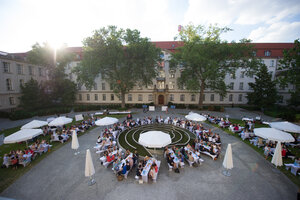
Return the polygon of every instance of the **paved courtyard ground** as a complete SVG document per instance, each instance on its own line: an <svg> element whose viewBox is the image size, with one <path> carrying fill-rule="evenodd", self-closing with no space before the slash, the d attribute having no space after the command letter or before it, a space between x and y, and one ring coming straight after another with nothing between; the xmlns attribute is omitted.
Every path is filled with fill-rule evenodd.
<svg viewBox="0 0 300 200"><path fill-rule="evenodd" d="M129 174L128 179L118 182L110 167L107 169L101 166L93 149L93 147L102 128L96 128L79 138L80 148L81 153L75 157L71 148L71 143L66 144L57 151L53 152L24 175L2 193L1 196L17 199L62 199L66 200L83 199L96 199L115 200L120 199L124 200L147 199L170 199L174 200L181 199L230 199L237 200L242 199L261 200L270 199L274 200L289 199L296 199L298 188L287 177L274 167L260 155L250 147L236 138L227 134L220 129L205 124L205 126L220 134L222 142L222 149L221 158L215 161L203 154L204 162L201 166L195 168L191 168L187 166L177 174L173 172L169 172L166 161L163 158L158 176L157 183L139 184L134 179L135 172L133 171ZM87 185L88 179L84 177L85 157L85 149L91 149L94 164L96 172L95 178L97 183L91 187ZM223 168L222 164L226 148L228 143L232 143L233 158L234 166L231 177L226 177L222 175ZM152 115L153 116L167 116L164 112L147 113L145 114L137 110L133 118ZM255 117L256 113L234 113L234 109L229 115L237 115L232 118L238 118L244 116ZM178 116L189 111L188 110L173 110L167 115ZM221 115L226 113L218 113Z"/></svg>

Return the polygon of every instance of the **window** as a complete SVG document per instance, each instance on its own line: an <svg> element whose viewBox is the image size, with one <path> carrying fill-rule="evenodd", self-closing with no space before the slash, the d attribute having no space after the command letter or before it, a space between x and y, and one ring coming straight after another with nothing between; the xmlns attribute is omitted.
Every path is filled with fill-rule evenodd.
<svg viewBox="0 0 300 200"><path fill-rule="evenodd" d="M180 101L185 101L185 96L186 95L182 94L180 96Z"/></svg>
<svg viewBox="0 0 300 200"><path fill-rule="evenodd" d="M271 60L271 62L270 66L273 67L274 67L274 62L275 64L274 60Z"/></svg>
<svg viewBox="0 0 300 200"><path fill-rule="evenodd" d="M143 101L143 97L142 94L139 94L138 97L138 101Z"/></svg>
<svg viewBox="0 0 300 200"><path fill-rule="evenodd" d="M220 101L224 101L224 97L220 95Z"/></svg>
<svg viewBox="0 0 300 200"><path fill-rule="evenodd" d="M195 94L192 94L191 96L191 100L192 102L196 101L196 97Z"/></svg>
<svg viewBox="0 0 300 200"><path fill-rule="evenodd" d="M257 55L255 50L254 52L253 50L252 55L255 57Z"/></svg>
<svg viewBox="0 0 300 200"><path fill-rule="evenodd" d="M205 94L203 94L203 101L205 101Z"/></svg>
<svg viewBox="0 0 300 200"><path fill-rule="evenodd" d="M174 101L174 94L170 94L170 101Z"/></svg>
<svg viewBox="0 0 300 200"><path fill-rule="evenodd" d="M79 101L82 101L82 94L79 94L78 99L79 97Z"/></svg>
<svg viewBox="0 0 300 200"><path fill-rule="evenodd" d="M34 70L32 66L28 66L29 71L29 75L34 75Z"/></svg>
<svg viewBox="0 0 300 200"><path fill-rule="evenodd" d="M24 80L22 79L18 80L20 81L20 86L24 86Z"/></svg>
<svg viewBox="0 0 300 200"><path fill-rule="evenodd" d="M94 100L97 101L98 101L98 94L94 94Z"/></svg>
<svg viewBox="0 0 300 200"><path fill-rule="evenodd" d="M175 78L175 71L170 71L169 78Z"/></svg>
<svg viewBox="0 0 300 200"><path fill-rule="evenodd" d="M111 101L114 101L114 94L111 94Z"/></svg>
<svg viewBox="0 0 300 200"><path fill-rule="evenodd" d="M242 94L239 94L238 99L239 102L243 101L242 100Z"/></svg>
<svg viewBox="0 0 300 200"><path fill-rule="evenodd" d="M43 76L42 72L42 68L38 68L39 74L39 76Z"/></svg>
<svg viewBox="0 0 300 200"><path fill-rule="evenodd" d="M230 91L231 90L234 90L234 82L231 82L229 86Z"/></svg>
<svg viewBox="0 0 300 200"><path fill-rule="evenodd" d="M176 82L173 81L169 82L169 89L175 89L175 83Z"/></svg>
<svg viewBox="0 0 300 200"><path fill-rule="evenodd" d="M5 73L10 73L10 63L8 62L3 62L4 70Z"/></svg>
<svg viewBox="0 0 300 200"><path fill-rule="evenodd" d="M243 90L243 83L242 81L239 85L239 90Z"/></svg>
<svg viewBox="0 0 300 200"><path fill-rule="evenodd" d="M21 64L17 64L17 72L19 75L23 74L23 66Z"/></svg>
<svg viewBox="0 0 300 200"><path fill-rule="evenodd" d="M267 56L271 56L271 51L267 50L265 52L264 50L264 55Z"/></svg>
<svg viewBox="0 0 300 200"><path fill-rule="evenodd" d="M103 101L106 101L106 94L103 94L102 97Z"/></svg>
<svg viewBox="0 0 300 200"><path fill-rule="evenodd" d="M9 101L10 105L15 105L15 101L14 97L9 97Z"/></svg>
<svg viewBox="0 0 300 200"><path fill-rule="evenodd" d="M233 95L231 93L229 96L229 101L232 102L233 100Z"/></svg>
<svg viewBox="0 0 300 200"><path fill-rule="evenodd" d="M148 96L148 101L153 101L153 96L154 95L150 94Z"/></svg>
<svg viewBox="0 0 300 200"><path fill-rule="evenodd" d="M105 90L105 83L102 83L102 90Z"/></svg>
<svg viewBox="0 0 300 200"><path fill-rule="evenodd" d="M94 90L95 90L99 89L97 87L97 83L94 83Z"/></svg>
<svg viewBox="0 0 300 200"><path fill-rule="evenodd" d="M230 76L231 79L235 79L235 73L231 73Z"/></svg>
<svg viewBox="0 0 300 200"><path fill-rule="evenodd" d="M90 101L90 94L87 94L87 101Z"/></svg>
<svg viewBox="0 0 300 200"><path fill-rule="evenodd" d="M6 79L6 82L7 90L10 91L12 90L12 86L11 79Z"/></svg>
<svg viewBox="0 0 300 200"><path fill-rule="evenodd" d="M244 78L245 71L242 71L240 75L240 78Z"/></svg>
<svg viewBox="0 0 300 200"><path fill-rule="evenodd" d="M210 99L210 101L214 101L214 94L211 94Z"/></svg>
<svg viewBox="0 0 300 200"><path fill-rule="evenodd" d="M132 94L128 94L128 101L132 101Z"/></svg>

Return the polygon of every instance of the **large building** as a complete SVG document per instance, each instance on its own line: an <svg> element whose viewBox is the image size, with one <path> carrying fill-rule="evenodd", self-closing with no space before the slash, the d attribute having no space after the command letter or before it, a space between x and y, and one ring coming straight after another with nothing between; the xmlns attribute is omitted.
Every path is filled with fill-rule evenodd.
<svg viewBox="0 0 300 200"><path fill-rule="evenodd" d="M0 52L0 82L1 80L0 89L0 110L6 111L10 111L14 109L18 106L19 102L20 93L21 93L20 85L23 85L31 79L31 78L36 80L39 82L47 80L47 75L46 71L44 67L40 66L33 65L27 62L24 58L25 54L11 54L4 52Z"/></svg>
<svg viewBox="0 0 300 200"><path fill-rule="evenodd" d="M153 80L153 85L147 87L137 86L125 96L125 102L128 104L144 104L153 102L156 105L166 105L170 102L177 104L198 104L199 94L192 94L184 88L179 88L177 84L177 79L180 75L180 69L172 70L169 66L169 61L171 58L171 53L179 46L183 46L182 42L172 41L174 42L153 42L156 46L162 49L163 53L163 61L158 69L159 73L155 80ZM231 74L226 75L225 82L229 87L227 96L223 98L218 94L211 91L209 89L205 90L204 99L204 105L232 105L247 104L246 94L252 91L248 84L248 83L256 81L253 76L246 76L242 69L237 69L235 76ZM100 75L95 81L95 87L90 91L83 86L79 84L78 85L77 103L86 104L120 104L121 102L111 89L109 84L103 80L102 80ZM268 68L269 72L274 80L278 71L279 61L283 56L283 50L288 49L293 47L293 43L254 43L256 50L257 48L256 56L261 59ZM78 47L74 47L69 49L77 55L77 60L69 64L66 71L69 75L69 78L76 82L76 76L71 73L72 68L78 64L82 58L82 48ZM288 90L294 88L290 86L286 88L278 88L278 92L283 98L278 100L278 104L285 104L290 97Z"/></svg>
<svg viewBox="0 0 300 200"><path fill-rule="evenodd" d="M192 94L184 88L179 88L177 84L177 79L180 75L180 69L172 70L169 66L169 62L171 58L171 54L178 46L182 46L183 42L170 41L165 42L152 42L158 47L162 49L163 53L163 61L158 70L158 76L153 80L153 84L147 87L141 86L137 86L125 96L125 100L126 104L147 104L152 102L156 105L166 105L170 102L177 104L198 104L199 94ZM23 84L32 78L42 81L47 79L46 72L43 67L32 65L26 62L26 53L16 54L0 53L0 78L1 82L0 87L0 110L9 110L15 108L19 103L18 97L20 96L20 84ZM237 69L235 76L231 74L226 75L225 82L229 87L226 97L222 98L219 94L213 92L207 89L204 94L204 105L239 105L247 103L246 94L252 91L248 84L255 81L253 76L247 77L242 69ZM98 76L93 87L90 91L86 89L84 85L78 84L78 92L76 98L76 102L80 104L121 104L120 100L113 92L109 84ZM261 59L268 68L270 75L271 73L274 80L278 71L279 61L283 56L283 50L288 49L293 47L293 43L254 43L256 50L257 48L256 56ZM71 80L76 81L76 75L71 72L73 68L79 63L83 55L83 51L81 47L71 47L68 49L76 55L75 60L66 66L66 72ZM293 89L293 85L285 88L278 88L278 92L283 98L278 100L278 104L286 104L288 99L290 98L289 91Z"/></svg>

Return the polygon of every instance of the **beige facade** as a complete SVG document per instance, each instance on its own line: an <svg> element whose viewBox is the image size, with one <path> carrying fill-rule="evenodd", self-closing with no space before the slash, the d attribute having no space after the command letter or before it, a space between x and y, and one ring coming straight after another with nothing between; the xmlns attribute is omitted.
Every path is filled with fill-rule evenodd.
<svg viewBox="0 0 300 200"><path fill-rule="evenodd" d="M30 64L20 59L20 60L9 54L1 52L0 55L0 82L1 80L0 89L0 110L10 111L16 108L19 104L19 99L21 91L20 88L20 84L24 84L32 78L40 82L47 79L46 71L43 67Z"/></svg>
<svg viewBox="0 0 300 200"><path fill-rule="evenodd" d="M158 68L158 76L153 80L153 84L147 88L145 87L136 87L128 94L126 94L125 100L126 104L148 104L152 102L156 105L166 105L170 102L177 104L198 104L199 98L199 93L191 93L184 88L179 88L177 84L177 79L180 75L180 66L175 70L169 68L170 52L168 51L163 51L164 55L162 64ZM236 72L235 77L228 74L225 78L226 85L231 86L228 90L226 97L222 98L220 95L209 90L205 90L204 97L204 105L240 105L247 104L247 93L252 91L248 84L248 83L255 82L255 77L247 77L242 69L238 69ZM80 87L77 96L76 103L87 104L91 103L96 104L120 104L121 102L109 87L109 84L102 80L100 75L95 81L96 87L89 91L83 86ZM272 74L272 78L275 79L275 75L278 70L278 58L262 58L262 62L264 62L268 68L270 74ZM288 91L293 86L289 86L288 88L278 90L279 94L283 96L283 100L277 102L284 105L290 97ZM70 64L67 73L71 73L72 67L77 66L78 61ZM73 73L71 77L73 81L76 81L76 77ZM114 94L114 98L110 97ZM105 87L102 87L104 83Z"/></svg>

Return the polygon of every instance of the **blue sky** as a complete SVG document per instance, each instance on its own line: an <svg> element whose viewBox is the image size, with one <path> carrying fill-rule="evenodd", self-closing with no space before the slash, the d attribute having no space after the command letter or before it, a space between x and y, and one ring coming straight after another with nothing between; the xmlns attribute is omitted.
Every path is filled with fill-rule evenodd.
<svg viewBox="0 0 300 200"><path fill-rule="evenodd" d="M189 23L206 25L218 23L221 26L228 26L234 30L223 35L223 39L230 41L234 40L237 41L242 38L246 38L250 39L254 42L291 42L300 37L300 0L294 0L179 0L64 0L0 0L0 25L1 29L0 34L0 51L13 52L21 52L30 50L32 45L37 42L42 43L47 41L54 46L58 46L65 43L69 46L81 46L84 38L90 36L93 30L109 25L115 25L121 28L134 28L141 31L142 36L149 37L153 41L168 41L173 40L177 33L177 29L178 25L185 25Z"/></svg>

